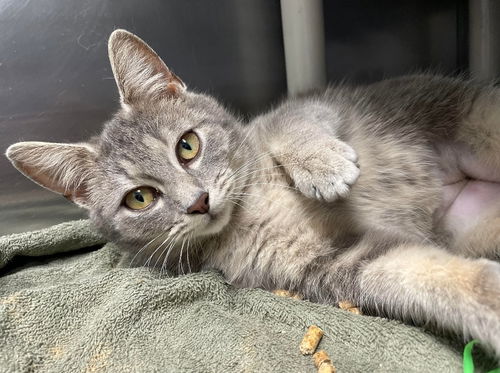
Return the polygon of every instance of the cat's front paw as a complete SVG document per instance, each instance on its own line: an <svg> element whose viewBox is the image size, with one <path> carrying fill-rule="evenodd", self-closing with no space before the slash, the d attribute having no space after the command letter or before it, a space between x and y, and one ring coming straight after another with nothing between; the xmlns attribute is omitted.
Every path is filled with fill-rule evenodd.
<svg viewBox="0 0 500 373"><path fill-rule="evenodd" d="M347 197L350 191L351 187L356 181L361 173L357 162L358 158L356 152L348 145L341 141L334 139L330 139L327 141L314 143L313 146L303 148L293 157L297 160L293 167L288 168L290 176L293 180L295 185L305 196L328 202Z"/></svg>

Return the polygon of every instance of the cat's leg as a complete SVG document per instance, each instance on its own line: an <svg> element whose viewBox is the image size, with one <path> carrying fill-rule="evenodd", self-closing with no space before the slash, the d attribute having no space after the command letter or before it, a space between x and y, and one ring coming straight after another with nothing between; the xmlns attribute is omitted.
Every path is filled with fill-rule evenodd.
<svg viewBox="0 0 500 373"><path fill-rule="evenodd" d="M360 172L356 152L347 144L328 134L319 134L312 137L314 141L308 141L302 138L291 143L287 150L275 150L275 159L283 166L295 186L304 196L322 201L331 202L340 198L348 197L352 186L358 179Z"/></svg>
<svg viewBox="0 0 500 373"><path fill-rule="evenodd" d="M468 337L476 338L490 346L500 359L500 264L484 259L469 259L453 255L442 249L417 245L405 245L390 251L364 266L359 273L359 294L358 304L365 309L373 310L378 314L411 322L421 325L429 325L442 330L450 330Z"/></svg>
<svg viewBox="0 0 500 373"><path fill-rule="evenodd" d="M257 132L257 138L278 166L283 168L290 178L293 186L297 188L301 193L310 198L330 202L348 195L351 187L357 180L360 174L357 153L352 147L338 138L335 133L333 124L339 120L334 112L325 104L318 103L292 102L266 115L256 118L253 124Z"/></svg>
<svg viewBox="0 0 500 373"><path fill-rule="evenodd" d="M282 278L281 271L301 274L299 285L289 287L311 300L337 304L339 300L347 300L361 307L363 313L382 316L428 327L432 330L452 332L465 338L476 338L492 348L500 359L500 264L487 259L468 258L450 253L448 250L431 245L408 241L403 237L378 231L366 233L362 238L357 239L346 249L332 249L330 255L319 250L313 259L304 264L304 256L298 257L289 255L287 260L276 260L269 268L276 267L274 280ZM280 287L287 287L283 282Z"/></svg>
<svg viewBox="0 0 500 373"><path fill-rule="evenodd" d="M465 233L456 237L454 247L458 253L468 257L481 257L488 258L493 260L500 261L500 217L489 219L481 222Z"/></svg>

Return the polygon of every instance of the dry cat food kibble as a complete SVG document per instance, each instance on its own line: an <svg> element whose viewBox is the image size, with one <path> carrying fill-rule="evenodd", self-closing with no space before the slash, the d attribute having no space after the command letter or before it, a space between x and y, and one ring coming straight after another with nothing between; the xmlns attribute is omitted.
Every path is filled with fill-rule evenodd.
<svg viewBox="0 0 500 373"><path fill-rule="evenodd" d="M314 353L321 339L324 333L319 327L315 325L311 325L308 329L300 345L300 350L303 355L307 355L314 354L313 357L315 367L318 369L318 373L336 373L336 370L332 363L330 358L324 349Z"/></svg>
<svg viewBox="0 0 500 373"><path fill-rule="evenodd" d="M291 292L287 290L281 289L275 289L277 290L273 290L272 293L278 296L285 297L289 297L295 299L300 300L303 298L297 293Z"/></svg>
<svg viewBox="0 0 500 373"><path fill-rule="evenodd" d="M362 315L362 313L361 311L356 305L349 301L340 301L339 304L339 308L343 309L355 314Z"/></svg>
<svg viewBox="0 0 500 373"><path fill-rule="evenodd" d="M313 355L313 357L315 366L318 370L318 373L336 373L336 369L333 365L330 358L326 352L327 351L321 350L317 352Z"/></svg>
<svg viewBox="0 0 500 373"><path fill-rule="evenodd" d="M300 345L300 352L304 355L308 355L313 354L317 347L324 333L319 327L315 325L311 325L304 336L302 341Z"/></svg>

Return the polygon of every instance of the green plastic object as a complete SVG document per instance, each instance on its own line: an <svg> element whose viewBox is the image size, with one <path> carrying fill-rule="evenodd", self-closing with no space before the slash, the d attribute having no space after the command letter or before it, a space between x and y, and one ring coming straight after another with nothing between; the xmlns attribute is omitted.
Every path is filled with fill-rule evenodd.
<svg viewBox="0 0 500 373"><path fill-rule="evenodd" d="M474 345L478 343L478 341L476 340L472 340L465 346L463 354L463 373L474 373L474 364L472 354L472 350ZM500 367L497 368L486 373L500 373Z"/></svg>

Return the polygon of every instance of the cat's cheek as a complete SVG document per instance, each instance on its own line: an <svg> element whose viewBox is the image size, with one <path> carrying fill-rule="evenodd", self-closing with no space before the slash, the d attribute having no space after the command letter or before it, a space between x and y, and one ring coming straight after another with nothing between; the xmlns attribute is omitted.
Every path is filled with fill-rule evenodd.
<svg viewBox="0 0 500 373"><path fill-rule="evenodd" d="M228 206L222 210L217 212L216 214L213 212L209 215L200 216L199 215L194 227L192 228L195 235L199 237L217 234L223 230L229 222L231 217L232 208Z"/></svg>
<svg viewBox="0 0 500 373"><path fill-rule="evenodd" d="M122 206L112 218L115 227L118 231L125 232L133 231L131 238L135 238L135 234L144 226L148 226L148 231L144 233L146 237L156 232L164 231L165 227L170 225L174 219L172 212L161 198L150 206L141 210L135 210Z"/></svg>

